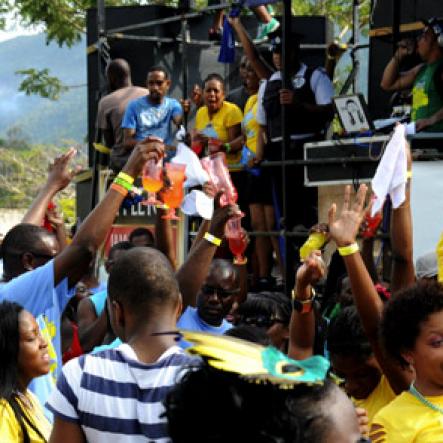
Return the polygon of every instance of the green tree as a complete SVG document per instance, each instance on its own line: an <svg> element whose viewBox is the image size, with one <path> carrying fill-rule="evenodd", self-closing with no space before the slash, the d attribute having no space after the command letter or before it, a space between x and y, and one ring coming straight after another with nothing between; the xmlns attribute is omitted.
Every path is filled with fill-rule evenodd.
<svg viewBox="0 0 443 443"><path fill-rule="evenodd" d="M69 90L69 87L65 86L58 78L49 75L49 69L46 68L39 71L30 67L30 69L16 71L16 74L23 75L26 77L19 86L19 90L24 92L28 95L37 94L44 98L47 98L53 100L57 100L63 92Z"/></svg>

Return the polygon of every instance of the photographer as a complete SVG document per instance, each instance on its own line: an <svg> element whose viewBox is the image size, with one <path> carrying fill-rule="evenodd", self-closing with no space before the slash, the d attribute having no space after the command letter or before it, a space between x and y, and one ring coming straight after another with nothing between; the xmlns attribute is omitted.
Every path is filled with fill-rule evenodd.
<svg viewBox="0 0 443 443"><path fill-rule="evenodd" d="M401 41L396 52L386 67L381 82L381 88L387 91L397 91L412 88L412 120L416 125L416 131L443 132L443 19L434 17L425 22L425 26L422 32L418 37L415 50L413 42ZM405 72L400 72L400 65L406 56L413 54L414 49L424 62Z"/></svg>

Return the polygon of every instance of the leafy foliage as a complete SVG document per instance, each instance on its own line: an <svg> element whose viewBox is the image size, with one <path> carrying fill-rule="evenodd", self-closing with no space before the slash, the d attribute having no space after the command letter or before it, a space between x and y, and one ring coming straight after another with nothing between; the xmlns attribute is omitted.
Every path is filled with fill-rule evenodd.
<svg viewBox="0 0 443 443"><path fill-rule="evenodd" d="M70 89L62 83L58 78L49 75L49 69L38 70L31 68L30 69L20 70L16 71L16 74L24 75L26 76L19 86L19 90L25 92L27 95L36 94L52 100L59 100L60 94Z"/></svg>
<svg viewBox="0 0 443 443"><path fill-rule="evenodd" d="M47 42L56 41L60 46L63 45L71 46L80 41L81 37L85 32L86 9L96 7L96 1L90 0L0 0L0 13L6 11L14 13L14 15L20 18L23 26L35 25L39 25L43 26L47 37ZM106 6L128 5L141 3L134 0L106 0Z"/></svg>
<svg viewBox="0 0 443 443"><path fill-rule="evenodd" d="M325 15L334 23L338 26L340 32L350 27L353 20L352 12L353 0L292 0L292 10L295 15ZM369 21L370 8L371 4L370 0L362 0L359 5L360 23L360 28L364 28L368 25Z"/></svg>

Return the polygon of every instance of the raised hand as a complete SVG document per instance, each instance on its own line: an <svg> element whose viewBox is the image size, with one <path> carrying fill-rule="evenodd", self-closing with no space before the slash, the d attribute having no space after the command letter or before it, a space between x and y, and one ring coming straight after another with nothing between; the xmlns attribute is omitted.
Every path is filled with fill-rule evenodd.
<svg viewBox="0 0 443 443"><path fill-rule="evenodd" d="M365 208L365 199L367 192L367 186L363 183L359 188L353 203L351 203L351 187L346 185L344 196L344 200L342 210L339 218L336 217L337 209L335 202L328 211L329 223L329 230L331 237L336 243L338 247L346 246L354 243L365 214L369 207Z"/></svg>
<svg viewBox="0 0 443 443"><path fill-rule="evenodd" d="M163 142L159 137L149 136L135 146L126 164L122 170L133 177L138 177L147 161L153 159L157 162L164 154L165 146Z"/></svg>
<svg viewBox="0 0 443 443"><path fill-rule="evenodd" d="M400 41L399 41L397 45L397 49L395 55L400 60L409 55L412 55L415 51L415 41L412 39L404 39Z"/></svg>
<svg viewBox="0 0 443 443"><path fill-rule="evenodd" d="M54 207L55 208L47 209L46 214L46 216L48 221L55 230L59 227L64 225L64 223L62 215L58 212L56 208Z"/></svg>
<svg viewBox="0 0 443 443"><path fill-rule="evenodd" d="M321 256L321 251L316 250L312 252L298 269L296 276L296 291L301 297L302 293L300 290L305 288L310 285L313 285L319 281L325 274L325 264Z"/></svg>
<svg viewBox="0 0 443 443"><path fill-rule="evenodd" d="M70 162L77 152L75 148L71 147L66 153L56 157L54 161L50 164L48 168L48 172L49 172L47 181L48 185L53 186L57 192L67 187L70 183L74 176L79 172L78 168L70 169Z"/></svg>
<svg viewBox="0 0 443 443"><path fill-rule="evenodd" d="M228 220L233 217L237 216L241 213L239 208L236 204L231 204L221 207L220 204L220 199L223 193L219 192L214 199L214 212L210 224L208 231L213 235L221 239L224 236L225 226Z"/></svg>
<svg viewBox="0 0 443 443"><path fill-rule="evenodd" d="M204 183L202 187L202 191L209 197L211 198L215 198L217 193L217 190L213 183L210 181L208 181Z"/></svg>

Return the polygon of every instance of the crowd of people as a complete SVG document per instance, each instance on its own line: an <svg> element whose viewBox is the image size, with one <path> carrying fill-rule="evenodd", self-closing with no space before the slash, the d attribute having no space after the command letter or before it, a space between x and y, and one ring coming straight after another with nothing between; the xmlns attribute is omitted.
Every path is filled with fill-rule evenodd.
<svg viewBox="0 0 443 443"><path fill-rule="evenodd" d="M291 124L286 159L301 159L303 143L322 139L333 116L333 67L307 67L300 58L299 34L292 34L289 54L291 87L283 88L281 77L282 37L274 33L270 52L256 49L238 18L229 18L245 52L241 62L242 86L226 99L224 79L218 74L210 74L189 100L178 101L167 96L170 83L168 70L158 65L148 71L146 89L132 86L130 67L123 59L112 60L107 69L110 93L98 103L98 137L111 148L110 165L116 176L105 195L68 240L63 224L47 206L72 181L73 148L53 161L44 184L21 222L6 234L0 247L4 273L0 289L0 442L118 442L359 443L443 443L443 289L435 272L414 272L410 197L413 166L409 146L404 145L408 173L404 201L390 212L392 261L389 281L382 281L374 262L374 229L368 234L370 194L364 183L354 193L346 186L340 211L334 203L329 210L327 223L318 223L316 189L304 187L301 166L288 166L286 185L291 201L283 221L281 171L261 163L282 158L281 107L288 106ZM190 140L225 153L232 180L238 192L238 201L223 205L222 195L211 192L211 182L202 187L214 200L213 218L203 221L183 263L177 263L171 221L163 217L165 209L158 209L154 233L146 228L134 229L127 240L113 244L106 258L107 283L97 281L95 271L96 259L120 208L147 162L174 156L173 126L179 126L194 105L197 109ZM423 63L402 76L399 64L407 48L401 46L383 74L383 88L413 87L413 115L417 130L437 130L443 118L443 20L430 19L416 43ZM228 222L248 211L252 230L304 229L309 237L283 251L275 237L256 237L248 247L249 264L235 262L223 236ZM281 277L292 290L290 297L272 276L274 261ZM291 275L285 275L281 262L284 253L292 257ZM337 246L331 257L323 255L326 243ZM324 239L312 247L314 237Z"/></svg>

